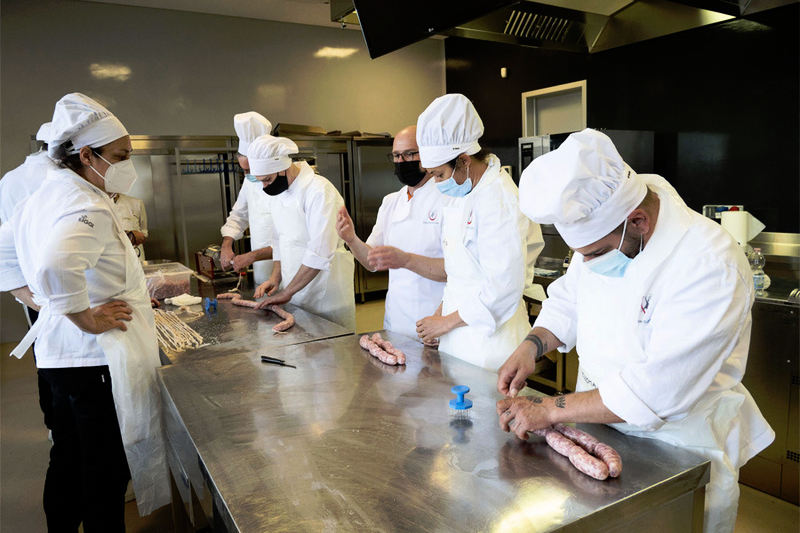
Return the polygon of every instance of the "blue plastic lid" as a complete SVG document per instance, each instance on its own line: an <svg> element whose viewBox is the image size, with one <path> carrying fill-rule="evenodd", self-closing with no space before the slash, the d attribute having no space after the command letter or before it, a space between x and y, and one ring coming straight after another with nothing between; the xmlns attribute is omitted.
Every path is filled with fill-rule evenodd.
<svg viewBox="0 0 800 533"><path fill-rule="evenodd" d="M457 395L457 399L451 399L449 402L450 407L456 410L463 410L470 409L473 405L472 401L464 398L464 395L470 391L470 387L463 385L452 386L451 391L452 393Z"/></svg>

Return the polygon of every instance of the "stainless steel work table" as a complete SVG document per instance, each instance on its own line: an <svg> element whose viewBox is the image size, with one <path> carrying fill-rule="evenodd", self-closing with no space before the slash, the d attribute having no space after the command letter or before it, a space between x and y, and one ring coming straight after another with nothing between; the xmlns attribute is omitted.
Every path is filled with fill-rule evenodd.
<svg viewBox="0 0 800 533"><path fill-rule="evenodd" d="M194 359L228 355L241 352L243 347L263 349L263 353L275 353L279 347L353 334L353 332L339 325L290 304L281 306L295 316L296 324L286 332L274 333L272 327L283 320L271 312L233 305L231 300L218 300L216 309L205 310L203 304L191 306L186 311L174 306L163 304L162 309L177 313L178 317L202 336L206 345L181 352L164 352L162 346L162 363L167 364L190 361ZM251 284L247 289L242 290L242 296L251 300L254 292ZM209 292L208 284L202 284L206 287L198 293L213 296L213 292Z"/></svg>
<svg viewBox="0 0 800 533"><path fill-rule="evenodd" d="M576 471L566 458L552 451L539 436L525 443L499 429L496 413L496 375L397 335L382 333L409 356L404 367L385 366L359 347L356 335L284 347L271 353L297 366L297 370L260 363L263 350L232 352L226 357L200 358L159 369L175 477L204 497L201 506L215 531L263 532L268 531L588 531L701 531L704 487L708 480L709 462L688 452L654 440L628 437L598 424L584 428L619 450L625 466L620 478L599 482ZM469 385L474 406L467 421L452 417L448 402L452 385Z"/></svg>

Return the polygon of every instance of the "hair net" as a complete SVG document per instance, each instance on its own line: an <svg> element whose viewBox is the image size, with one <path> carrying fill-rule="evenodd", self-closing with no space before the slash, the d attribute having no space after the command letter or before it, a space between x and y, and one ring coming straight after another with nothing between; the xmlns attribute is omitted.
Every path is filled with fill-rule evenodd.
<svg viewBox="0 0 800 533"><path fill-rule="evenodd" d="M272 133L272 125L269 120L259 113L250 111L252 112L241 113L234 116L234 128L239 139L238 152L243 155L247 155L248 148L255 139L263 135Z"/></svg>
<svg viewBox="0 0 800 533"><path fill-rule="evenodd" d="M294 142L286 138L280 137L274 137L267 134L259 137L252 142L248 149L247 155L250 167L250 173L256 176L263 176L281 172L289 168L292 162L289 155L298 153L298 147Z"/></svg>
<svg viewBox="0 0 800 533"><path fill-rule="evenodd" d="M58 147L68 141L72 141L73 148L67 153L71 154L78 153L81 147L88 146L94 148L102 146L128 135L127 131L120 121L108 110L94 100L80 93L72 93L65 96L56 104L50 131L50 137L48 144L48 153L51 157L55 157Z"/></svg>
<svg viewBox="0 0 800 533"><path fill-rule="evenodd" d="M559 148L535 159L523 172L520 181L520 210L534 222L545 224L554 224L562 237L571 248L580 248L596 242L610 233L643 201L647 191L644 181L625 163L608 137L598 131L588 129L570 135Z"/></svg>
<svg viewBox="0 0 800 533"><path fill-rule="evenodd" d="M460 94L448 94L434 100L418 118L416 136L422 166L426 168L433 168L449 162L461 154L473 155L481 149L478 140L483 134L484 130L482 121L470 100Z"/></svg>

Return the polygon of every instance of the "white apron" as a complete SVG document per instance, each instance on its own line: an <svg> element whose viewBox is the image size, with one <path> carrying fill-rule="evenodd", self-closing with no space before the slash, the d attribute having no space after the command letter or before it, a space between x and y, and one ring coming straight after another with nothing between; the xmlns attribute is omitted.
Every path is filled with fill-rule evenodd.
<svg viewBox="0 0 800 533"><path fill-rule="evenodd" d="M474 298L480 290L483 277L482 270L479 263L466 247L465 238L468 217L473 205L467 195L462 202L444 208L444 220L442 230L442 241L444 258L447 269L447 283L444 290L442 315L448 315L458 310L460 302L467 296ZM443 352L480 367L495 371L499 368L521 343L530 330L526 309L521 297L516 312L489 337L469 325L453 329L441 337L439 349Z"/></svg>
<svg viewBox="0 0 800 533"><path fill-rule="evenodd" d="M272 241L273 235L271 216L272 206L275 199L264 193L261 183L257 183L247 191L249 225L251 242L251 249L255 250L273 245ZM257 261L252 265L256 287L269 279L273 266L273 260Z"/></svg>
<svg viewBox="0 0 800 533"><path fill-rule="evenodd" d="M739 425L739 408L745 397L737 392L727 391L704 396L686 417L681 420L667 422L657 431L646 431L625 423L610 425L623 433L634 436L661 440L693 452L711 461L711 477L706 489L705 518L704 532L728 533L733 531L739 492L738 483L739 453L738 432L731 429ZM639 298L638 291L629 289L635 281L628 275L619 279L595 274L585 268L581 273L578 289L577 350L579 355L578 392L594 389L607 374L620 372L625 366L645 357L636 335ZM620 346L635 347L635 349L619 350Z"/></svg>
<svg viewBox="0 0 800 533"><path fill-rule="evenodd" d="M291 298L291 303L311 313L315 314L355 332L354 258L349 252L341 246L335 252L328 271L323 270L305 287ZM287 202L280 200L273 202L272 211L273 224L280 240L272 246L280 246L281 277L282 275L281 290L287 286L297 273L302 263L310 239L303 211L294 198Z"/></svg>
<svg viewBox="0 0 800 533"><path fill-rule="evenodd" d="M158 349L154 318L142 268L116 214L112 207L115 230L126 249L126 291L115 298L126 302L132 308L132 321L126 322L127 330L114 329L96 336L107 360L112 382L112 393L140 516L148 515L154 510L170 503L171 499L165 443L161 412L161 397L156 378L156 368L161 366ZM35 298L36 303L41 306L39 318L12 353L20 359L34 341L50 315L46 301Z"/></svg>
<svg viewBox="0 0 800 533"><path fill-rule="evenodd" d="M400 199L384 231L386 245L427 257L441 257L441 226L443 203L440 192L434 189L435 183L432 179L424 185L426 191L418 190L412 200ZM409 269L389 269L389 282L385 305L384 329L400 333L419 341L415 325L420 319L432 315L441 303L445 283L427 279ZM423 207L433 204L430 209L412 210L412 203L429 200ZM400 192L403 197L407 194L404 187ZM428 199L432 194L434 198L434 203Z"/></svg>

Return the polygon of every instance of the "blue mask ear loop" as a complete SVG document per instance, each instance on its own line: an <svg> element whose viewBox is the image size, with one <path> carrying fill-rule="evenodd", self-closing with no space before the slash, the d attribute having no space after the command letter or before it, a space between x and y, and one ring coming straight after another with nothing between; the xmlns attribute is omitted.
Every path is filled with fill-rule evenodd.
<svg viewBox="0 0 800 533"><path fill-rule="evenodd" d="M624 222L623 231L621 238L620 244L617 249L617 250L621 252L621 248L623 243L627 225L627 217ZM640 235L640 242L639 253L641 253L643 249L643 235Z"/></svg>

